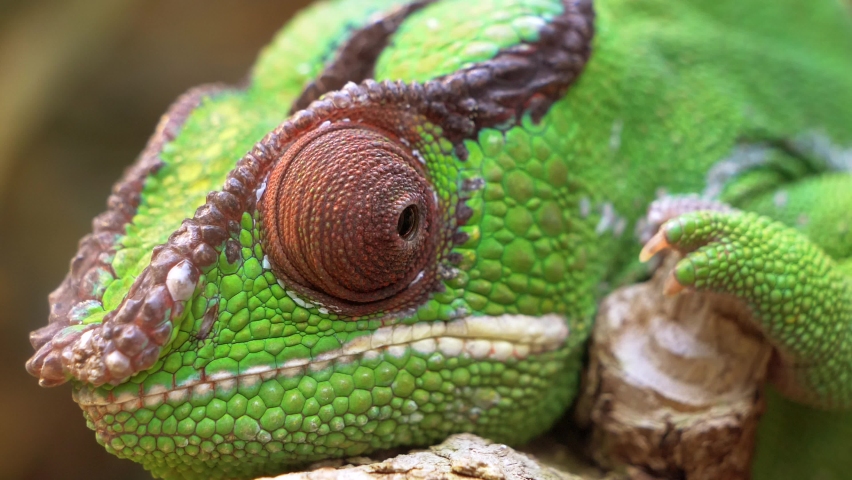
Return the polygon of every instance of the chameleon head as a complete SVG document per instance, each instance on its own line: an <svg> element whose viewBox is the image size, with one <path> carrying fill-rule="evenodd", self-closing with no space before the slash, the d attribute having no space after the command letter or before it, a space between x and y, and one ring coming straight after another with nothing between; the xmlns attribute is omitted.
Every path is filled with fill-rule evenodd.
<svg viewBox="0 0 852 480"><path fill-rule="evenodd" d="M549 0L546 15L529 5L516 12L518 29L530 35L483 61L475 48L456 68L423 82L366 80L335 87L282 122L280 116L290 105L267 105L278 98L295 99L272 89L283 69L259 65L249 92L203 88L189 93L172 106L140 159L114 191L109 210L95 221L95 233L84 239L67 278L52 295L51 323L30 336L37 351L26 366L46 387L72 381L76 398L101 443L113 454L139 461L160 477L249 477L318 459L358 455L379 448L432 443L454 432L473 431L500 441L521 442L548 427L570 401L579 375L580 346L591 310L577 299L568 271L586 264L562 208L570 198L565 159L554 157L547 168L527 173L531 131L579 74L589 54L592 14L588 0ZM438 8L433 15L458 18L452 2L411 2L418 8ZM373 31L351 41L361 51L365 40L386 45ZM289 62L289 54L271 49L272 62ZM376 24L379 31L392 23L396 10ZM321 76L313 87L333 83ZM426 31L427 25L415 24L410 31ZM411 18L428 24L430 16Z"/></svg>
<svg viewBox="0 0 852 480"><path fill-rule="evenodd" d="M264 246L277 276L294 290L339 313L351 314L392 309L411 304L429 293L427 283L418 282L435 262L436 247L442 228L439 220L437 198L426 175L425 167L392 135L362 124L341 122L325 125L305 135L288 148L271 173L262 205Z"/></svg>

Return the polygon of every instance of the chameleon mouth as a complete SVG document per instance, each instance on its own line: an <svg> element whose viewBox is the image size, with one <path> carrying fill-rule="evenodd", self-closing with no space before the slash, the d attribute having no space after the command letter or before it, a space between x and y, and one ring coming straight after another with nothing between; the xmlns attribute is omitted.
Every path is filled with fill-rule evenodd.
<svg viewBox="0 0 852 480"><path fill-rule="evenodd" d="M501 362L511 359L522 359L561 348L570 334L563 315L547 314L539 317L507 314L499 316L469 316L449 322L437 322L387 326L346 343L339 349L326 352L313 357L291 359L280 365L258 365L235 373L233 370L200 370L197 377L178 381L173 375L172 382L146 386L140 383L137 390L120 389L121 391L98 389L86 385L74 390L74 400L82 406L107 406L107 412L130 411L146 406L156 406L167 401L187 401L196 396L207 397L217 388L231 389L235 387L250 386L280 376L296 377L331 367L338 363L349 363L360 358L368 358L383 354L402 357L410 349L421 354L439 352L448 357L467 355L476 360Z"/></svg>

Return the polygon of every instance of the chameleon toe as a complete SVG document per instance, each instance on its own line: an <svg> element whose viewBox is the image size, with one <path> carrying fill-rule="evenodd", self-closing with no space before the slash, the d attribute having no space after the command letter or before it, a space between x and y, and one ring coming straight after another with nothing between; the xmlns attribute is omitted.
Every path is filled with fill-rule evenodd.
<svg viewBox="0 0 852 480"><path fill-rule="evenodd" d="M664 283L663 289L663 293L668 296L674 296L685 290L688 287L684 285L683 280L684 277L689 278L692 270L691 264L687 262L682 266L678 266L675 271L671 272L667 277ZM690 273L681 273L685 271Z"/></svg>
<svg viewBox="0 0 852 480"><path fill-rule="evenodd" d="M639 259L643 263L648 261L655 255L660 252L671 248L672 247L667 238L664 230L660 229L651 239L647 241L640 252Z"/></svg>

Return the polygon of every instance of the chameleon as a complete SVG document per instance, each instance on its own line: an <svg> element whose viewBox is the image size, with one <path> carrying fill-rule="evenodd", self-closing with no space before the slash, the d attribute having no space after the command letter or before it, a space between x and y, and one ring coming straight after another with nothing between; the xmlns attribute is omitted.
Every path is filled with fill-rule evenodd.
<svg viewBox="0 0 852 480"><path fill-rule="evenodd" d="M833 0L436 0L329 0L315 3L289 22L262 52L245 86L210 85L194 88L173 103L140 156L111 191L107 211L95 218L62 284L50 295L50 324L30 334L35 353L26 366L44 387L68 383L98 441L111 453L140 463L158 478L246 478L288 470L317 460L355 456L386 448L432 444L455 432L473 432L499 442L521 444L548 429L571 404L578 391L585 346L600 298L617 285L635 280L642 243L633 235L653 200L671 198L669 213L642 252L643 260L666 248L684 253L666 290L714 291L734 297L748 307L751 325L776 348L770 375L778 391L802 404L836 410L852 404L852 341L846 336L852 317L852 216L852 21L848 4Z"/></svg>

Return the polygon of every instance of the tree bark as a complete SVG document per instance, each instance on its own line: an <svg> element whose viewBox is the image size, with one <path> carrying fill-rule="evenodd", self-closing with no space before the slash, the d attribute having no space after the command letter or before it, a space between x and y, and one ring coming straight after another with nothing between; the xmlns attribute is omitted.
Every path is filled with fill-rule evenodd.
<svg viewBox="0 0 852 480"><path fill-rule="evenodd" d="M599 473L587 473L576 475L542 464L532 457L501 444L496 444L471 434L458 434L450 437L441 444L425 450L408 453L380 462L357 466L324 467L309 471L287 474L265 480L403 480L439 479L444 480L513 480L530 479L553 480L588 480L604 478L614 480L621 477L603 476Z"/></svg>
<svg viewBox="0 0 852 480"><path fill-rule="evenodd" d="M703 479L749 479L758 421L765 407L762 391L772 350L759 334L750 330L742 320L747 315L738 302L714 294L686 292L672 298L662 295L664 279L675 262L670 257L652 281L619 289L606 298L599 311L590 348L590 363L576 414L579 424L591 427L590 452L597 463L612 469L627 464L656 477L694 480Z"/></svg>

